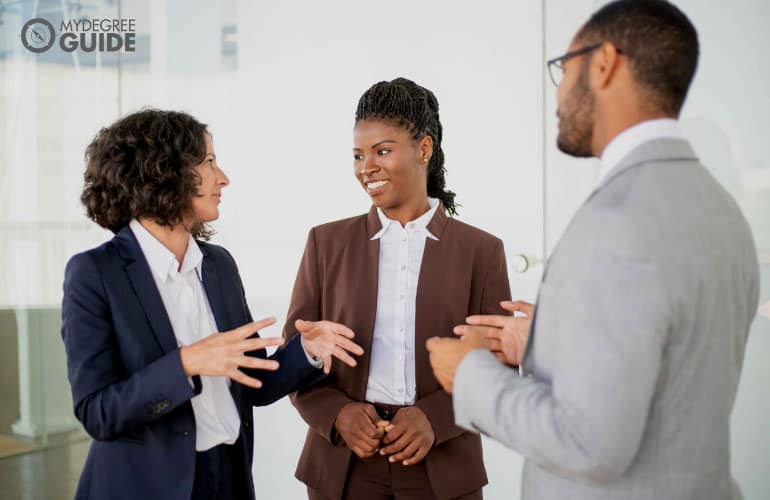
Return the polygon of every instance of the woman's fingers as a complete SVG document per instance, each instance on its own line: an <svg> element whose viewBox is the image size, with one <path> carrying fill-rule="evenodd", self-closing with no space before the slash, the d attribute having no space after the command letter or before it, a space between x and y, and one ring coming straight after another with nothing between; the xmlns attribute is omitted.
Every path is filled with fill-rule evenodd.
<svg viewBox="0 0 770 500"><path fill-rule="evenodd" d="M382 440L384 445L389 445L397 441L405 435L407 428L403 425L396 425L392 424L385 428L386 432Z"/></svg>
<svg viewBox="0 0 770 500"><path fill-rule="evenodd" d="M322 358L323 368L325 374L327 375L330 373L332 364L332 357L331 355L327 355Z"/></svg>
<svg viewBox="0 0 770 500"><path fill-rule="evenodd" d="M298 318L295 322L295 328L301 333L307 333L314 328L316 322L306 321Z"/></svg>
<svg viewBox="0 0 770 500"><path fill-rule="evenodd" d="M286 340L281 337L267 337L265 338L257 338L245 340L238 344L238 348L243 352L249 352L267 348L271 346L279 346L284 344Z"/></svg>
<svg viewBox="0 0 770 500"><path fill-rule="evenodd" d="M359 355L363 355L364 351L362 347L347 338L339 336L336 336L335 341L336 345L354 354Z"/></svg>
<svg viewBox="0 0 770 500"><path fill-rule="evenodd" d="M403 450L398 453L394 454L390 459L391 462L403 462L417 454L420 448L420 444L415 440L408 444Z"/></svg>
<svg viewBox="0 0 770 500"><path fill-rule="evenodd" d="M354 446L353 451L361 458L366 458L370 457L376 453L376 449L365 446Z"/></svg>
<svg viewBox="0 0 770 500"><path fill-rule="evenodd" d="M238 365L245 368L265 370L268 371L274 371L278 370L280 366L277 361L260 358L249 356L242 356L238 363Z"/></svg>
<svg viewBox="0 0 770 500"><path fill-rule="evenodd" d="M423 460L431 448L423 446L418 449L413 456L407 458L403 460L403 465L407 466L416 464Z"/></svg>
<svg viewBox="0 0 770 500"><path fill-rule="evenodd" d="M405 433L398 439L387 446L381 449L381 454L386 455L393 455L401 452L411 444L413 440ZM397 461L390 456L390 461L392 462Z"/></svg>
<svg viewBox="0 0 770 500"><path fill-rule="evenodd" d="M275 318L269 317L254 322L248 323L226 333L229 333L233 336L240 339L244 339L249 337L258 331L275 323Z"/></svg>
<svg viewBox="0 0 770 500"><path fill-rule="evenodd" d="M338 324L333 324L332 330L337 334L345 337L351 339L355 337L355 333L349 328L344 325Z"/></svg>
<svg viewBox="0 0 770 500"><path fill-rule="evenodd" d="M357 363L346 351L339 347L335 347L332 352L333 356L339 359L347 365L351 367L356 367Z"/></svg>
<svg viewBox="0 0 770 500"><path fill-rule="evenodd" d="M377 438L371 437L367 435L365 431L362 430L355 434L356 445L366 451L372 450L373 452L379 445L381 441Z"/></svg>
<svg viewBox="0 0 770 500"><path fill-rule="evenodd" d="M255 389L260 389L263 385L261 381L255 378L250 377L246 375L238 369L234 369L228 373L229 378L245 386L251 387Z"/></svg>

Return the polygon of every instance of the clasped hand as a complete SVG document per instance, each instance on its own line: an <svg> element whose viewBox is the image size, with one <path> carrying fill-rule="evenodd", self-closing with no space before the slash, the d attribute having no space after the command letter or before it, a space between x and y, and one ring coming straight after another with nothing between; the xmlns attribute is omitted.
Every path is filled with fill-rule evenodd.
<svg viewBox="0 0 770 500"><path fill-rule="evenodd" d="M335 422L336 431L348 447L360 458L368 458L378 453L383 456L387 455L391 463L400 462L406 466L415 464L423 460L435 443L435 433L425 413L417 405L399 409L391 421L385 421L380 418L373 405L366 403L348 403L341 410Z"/></svg>

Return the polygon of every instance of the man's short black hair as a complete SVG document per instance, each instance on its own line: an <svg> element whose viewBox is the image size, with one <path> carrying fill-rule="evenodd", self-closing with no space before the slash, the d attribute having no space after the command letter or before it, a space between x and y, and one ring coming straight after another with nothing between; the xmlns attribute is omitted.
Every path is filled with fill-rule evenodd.
<svg viewBox="0 0 770 500"><path fill-rule="evenodd" d="M609 3L596 12L579 31L576 39L584 44L607 42L612 43L628 57L631 70L636 81L649 95L652 105L671 116L678 116L684 102L697 67L699 53L698 32L685 14L674 5L664 0L620 0Z"/></svg>

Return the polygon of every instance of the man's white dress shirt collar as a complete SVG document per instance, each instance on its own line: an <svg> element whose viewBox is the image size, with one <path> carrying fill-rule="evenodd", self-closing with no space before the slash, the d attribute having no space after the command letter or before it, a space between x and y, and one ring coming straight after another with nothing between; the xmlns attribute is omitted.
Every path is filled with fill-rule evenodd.
<svg viewBox="0 0 770 500"><path fill-rule="evenodd" d="M664 138L670 138L683 139L684 135L677 121L670 118L663 118L641 122L625 130L612 139L602 152L599 173L595 182L598 187L626 156L639 146L652 140Z"/></svg>

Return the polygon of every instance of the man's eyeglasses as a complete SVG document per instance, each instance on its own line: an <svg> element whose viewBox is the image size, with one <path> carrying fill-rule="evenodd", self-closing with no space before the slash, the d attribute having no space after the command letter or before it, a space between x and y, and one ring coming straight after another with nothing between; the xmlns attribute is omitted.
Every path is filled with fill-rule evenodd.
<svg viewBox="0 0 770 500"><path fill-rule="evenodd" d="M549 75L554 85L558 87L564 75L563 63L570 59L587 54L601 47L603 42L591 45L567 53L559 57L547 61L547 64ZM616 48L617 53L622 54L621 50Z"/></svg>

